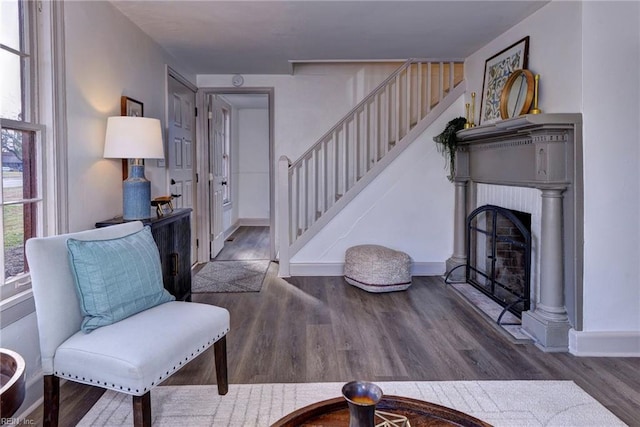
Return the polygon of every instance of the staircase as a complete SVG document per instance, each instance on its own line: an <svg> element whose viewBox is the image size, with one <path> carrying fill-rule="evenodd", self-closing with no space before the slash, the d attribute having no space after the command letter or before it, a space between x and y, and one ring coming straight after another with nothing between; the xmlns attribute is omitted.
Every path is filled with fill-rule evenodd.
<svg viewBox="0 0 640 427"><path fill-rule="evenodd" d="M293 164L285 155L279 159L278 174L278 224L280 277L289 277L289 259L299 250L363 189L394 159L464 92L463 75L463 63L458 61L435 61L411 59L407 61L359 103L300 157Z"/></svg>

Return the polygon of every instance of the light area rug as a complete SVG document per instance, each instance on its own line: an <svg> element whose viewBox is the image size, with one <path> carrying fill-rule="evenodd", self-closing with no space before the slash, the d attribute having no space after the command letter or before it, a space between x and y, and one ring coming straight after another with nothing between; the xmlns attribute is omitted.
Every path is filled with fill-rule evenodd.
<svg viewBox="0 0 640 427"><path fill-rule="evenodd" d="M385 394L406 396L438 404L462 411L496 426L624 426L625 424L592 397L571 381L447 381L443 382L376 382ZM294 410L319 401L340 396L343 383L304 383L300 384L280 384L230 385L228 395L218 396L216 386L160 386L151 390L152 420L154 426L226 426L241 427L268 426ZM77 425L87 427L132 425L132 396L107 390L102 397Z"/></svg>
<svg viewBox="0 0 640 427"><path fill-rule="evenodd" d="M260 292L270 261L268 260L251 260L249 261L217 261L209 262L193 277L192 290L193 293L215 292Z"/></svg>

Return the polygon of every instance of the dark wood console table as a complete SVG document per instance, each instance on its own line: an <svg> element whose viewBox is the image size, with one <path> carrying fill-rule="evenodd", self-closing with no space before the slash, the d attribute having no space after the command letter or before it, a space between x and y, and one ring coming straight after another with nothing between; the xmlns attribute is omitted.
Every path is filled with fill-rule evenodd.
<svg viewBox="0 0 640 427"><path fill-rule="evenodd" d="M376 410L407 417L412 427L435 426L457 426L480 427L491 427L489 424L462 412L449 408L424 401L405 397L385 395L376 406ZM274 423L271 427L293 427L306 426L343 427L349 425L349 412L346 400L342 396L309 405L291 413Z"/></svg>
<svg viewBox="0 0 640 427"><path fill-rule="evenodd" d="M153 217L140 220L144 225L149 225L160 254L164 286L177 300L190 301L191 297L191 242L190 217L191 209L174 209L174 211L159 218ZM99 228L128 222L121 217L110 219L94 224Z"/></svg>

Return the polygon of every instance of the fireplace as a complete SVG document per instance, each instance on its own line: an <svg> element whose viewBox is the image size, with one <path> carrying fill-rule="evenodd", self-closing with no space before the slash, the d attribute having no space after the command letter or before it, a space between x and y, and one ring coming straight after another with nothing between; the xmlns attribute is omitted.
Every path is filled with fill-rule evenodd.
<svg viewBox="0 0 640 427"><path fill-rule="evenodd" d="M508 310L520 318L523 311L529 310L530 306L531 226L531 214L515 211L492 205L484 205L474 210L467 219L467 250L466 281L505 308L503 313ZM501 323L502 314L497 320Z"/></svg>
<svg viewBox="0 0 640 427"><path fill-rule="evenodd" d="M537 346L546 351L568 351L568 329L582 330L583 212L581 114L529 114L459 131L453 178L455 186L455 205L453 254L446 262L447 276L454 283L475 282L475 287L521 316L522 330L533 338ZM492 221L500 216L516 218L526 231L518 238L507 241L494 233L501 225ZM517 213L506 213L508 208L531 214L530 220ZM526 245L528 233L530 248L528 256L522 244ZM488 204L505 210L483 209ZM516 247L516 255L506 254ZM520 232L521 225L514 226Z"/></svg>

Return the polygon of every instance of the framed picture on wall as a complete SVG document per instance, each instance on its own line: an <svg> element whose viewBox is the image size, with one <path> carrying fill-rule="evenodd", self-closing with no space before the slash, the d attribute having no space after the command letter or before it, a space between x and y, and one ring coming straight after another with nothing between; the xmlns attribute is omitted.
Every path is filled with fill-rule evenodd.
<svg viewBox="0 0 640 427"><path fill-rule="evenodd" d="M144 108L143 103L132 98L125 96L121 96L121 116L126 116L143 117Z"/></svg>
<svg viewBox="0 0 640 427"><path fill-rule="evenodd" d="M121 96L121 116L143 117L144 107L143 103L132 98L125 96ZM127 179L129 167L129 163L133 159L122 159L122 172L123 180Z"/></svg>
<svg viewBox="0 0 640 427"><path fill-rule="evenodd" d="M489 124L500 120L500 100L502 91L511 73L518 69L525 69L528 65L529 41L529 35L487 59L485 65L481 105L479 124Z"/></svg>

